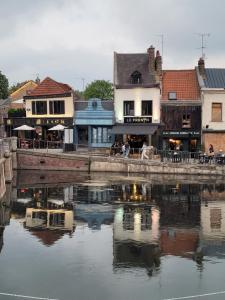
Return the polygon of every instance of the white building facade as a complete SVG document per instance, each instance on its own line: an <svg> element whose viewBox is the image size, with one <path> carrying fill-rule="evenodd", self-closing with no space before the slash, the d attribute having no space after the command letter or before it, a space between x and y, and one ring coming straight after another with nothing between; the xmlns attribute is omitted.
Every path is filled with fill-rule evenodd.
<svg viewBox="0 0 225 300"><path fill-rule="evenodd" d="M147 53L127 54L114 53L114 101L115 117L116 123L113 129L113 132L117 138L124 142L128 141L132 147L142 147L143 142L157 147L157 135L160 123L160 81L162 69L162 61L158 50L155 58L155 49L151 46L147 51Z"/></svg>
<svg viewBox="0 0 225 300"><path fill-rule="evenodd" d="M201 89L202 111L202 140L205 150L208 151L210 143L212 144L215 152L221 151L225 151L225 69L205 68L204 60L200 58L198 65L197 71L199 83Z"/></svg>

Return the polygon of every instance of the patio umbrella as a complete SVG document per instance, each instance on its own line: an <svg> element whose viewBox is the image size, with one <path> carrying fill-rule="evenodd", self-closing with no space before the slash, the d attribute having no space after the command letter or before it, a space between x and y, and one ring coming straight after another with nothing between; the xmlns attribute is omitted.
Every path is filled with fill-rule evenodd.
<svg viewBox="0 0 225 300"><path fill-rule="evenodd" d="M60 124L57 125L52 127L53 128L47 129L50 131L64 131L65 128L68 128Z"/></svg>
<svg viewBox="0 0 225 300"><path fill-rule="evenodd" d="M21 126L20 126L16 128L12 129L14 130L21 131L31 131L36 129L32 127L27 125L23 125Z"/></svg>

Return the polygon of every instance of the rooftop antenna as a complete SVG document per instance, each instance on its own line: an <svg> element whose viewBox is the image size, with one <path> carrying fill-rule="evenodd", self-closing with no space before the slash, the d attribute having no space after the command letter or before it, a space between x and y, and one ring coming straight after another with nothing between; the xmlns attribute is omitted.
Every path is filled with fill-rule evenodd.
<svg viewBox="0 0 225 300"><path fill-rule="evenodd" d="M157 34L156 36L160 37L161 41L161 53L162 61L163 63L163 59L164 45L164 35L162 34Z"/></svg>
<svg viewBox="0 0 225 300"><path fill-rule="evenodd" d="M201 56L204 60L206 58L205 56L204 49L208 48L206 46L205 39L206 41L206 37L207 39L210 35L210 33L198 33L199 37L200 35L201 41L201 47L197 49L201 49Z"/></svg>
<svg viewBox="0 0 225 300"><path fill-rule="evenodd" d="M85 83L86 79L82 77L75 77L75 79L83 81L82 82L82 91L84 91L85 87Z"/></svg>
<svg viewBox="0 0 225 300"><path fill-rule="evenodd" d="M85 88L85 78L81 78L83 87L83 92Z"/></svg>

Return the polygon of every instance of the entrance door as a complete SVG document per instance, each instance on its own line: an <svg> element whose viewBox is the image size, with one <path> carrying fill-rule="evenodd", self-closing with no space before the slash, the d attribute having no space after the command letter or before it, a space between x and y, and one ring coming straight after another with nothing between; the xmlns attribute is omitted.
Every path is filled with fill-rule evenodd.
<svg viewBox="0 0 225 300"><path fill-rule="evenodd" d="M148 144L148 136L146 135L128 135L127 138L131 148L133 148L137 149L142 148L144 142Z"/></svg>
<svg viewBox="0 0 225 300"><path fill-rule="evenodd" d="M78 127L78 145L82 146L83 145L87 146L88 144L88 127L86 126L81 126L83 127Z"/></svg>

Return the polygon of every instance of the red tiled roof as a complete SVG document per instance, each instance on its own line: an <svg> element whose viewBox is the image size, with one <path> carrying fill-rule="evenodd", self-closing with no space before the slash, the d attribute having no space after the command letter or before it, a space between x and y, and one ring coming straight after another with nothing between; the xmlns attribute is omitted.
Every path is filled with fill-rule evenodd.
<svg viewBox="0 0 225 300"><path fill-rule="evenodd" d="M67 93L69 93L73 90L72 89L69 85L57 82L49 77L46 77L35 89L28 94L28 96L34 96L53 95L59 95Z"/></svg>
<svg viewBox="0 0 225 300"><path fill-rule="evenodd" d="M200 91L195 70L170 70L166 71L163 71L162 90L162 100L168 100L168 96L169 92L176 92L177 98L177 100L196 100L200 99Z"/></svg>

